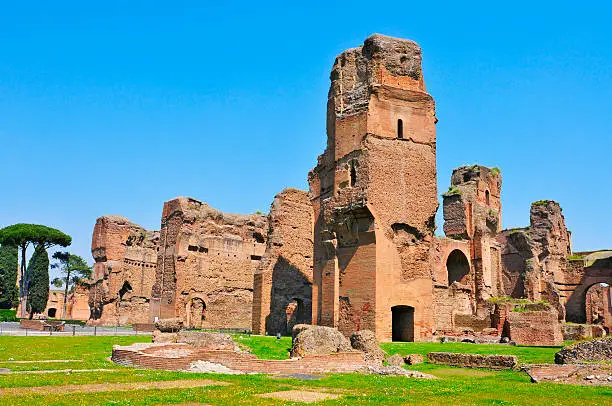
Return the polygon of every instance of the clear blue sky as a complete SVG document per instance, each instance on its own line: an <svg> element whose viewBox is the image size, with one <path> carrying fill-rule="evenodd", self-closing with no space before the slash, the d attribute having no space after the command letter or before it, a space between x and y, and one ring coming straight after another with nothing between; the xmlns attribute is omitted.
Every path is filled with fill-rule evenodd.
<svg viewBox="0 0 612 406"><path fill-rule="evenodd" d="M438 106L438 172L440 194L447 188L453 167L476 163L500 167L503 175L503 227L528 225L530 201L553 198L561 203L577 250L611 248L612 156L612 7L606 2L456 2L340 3L284 2L276 4L244 2L140 2L24 1L3 3L0 8L0 227L19 222L41 223L59 228L73 236L73 251L90 260L91 231L98 215L119 213L148 228L159 228L163 202L176 196L192 196L225 211L244 213L268 209L274 195L285 187L307 188L306 174L325 147L325 106L333 57L345 49L360 45L368 35L377 32L416 40L423 48L425 81Z"/></svg>

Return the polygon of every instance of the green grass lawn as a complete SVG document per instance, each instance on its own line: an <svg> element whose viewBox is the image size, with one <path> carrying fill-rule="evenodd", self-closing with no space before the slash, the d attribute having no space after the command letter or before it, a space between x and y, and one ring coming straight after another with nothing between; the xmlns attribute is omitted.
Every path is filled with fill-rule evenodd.
<svg viewBox="0 0 612 406"><path fill-rule="evenodd" d="M321 402L327 404L427 404L462 405L553 404L560 405L583 404L612 404L612 388L530 383L528 375L517 371L494 371L445 367L425 363L414 368L438 376L437 380L421 380L398 377L369 376L357 374L330 374L319 380L307 381L259 375L221 375L142 370L117 366L107 361L113 344L126 344L151 340L144 336L124 337L0 337L0 368L24 371L67 369L111 369L106 371L5 374L0 376L0 391L14 390L19 392L12 394L0 393L0 405L81 405L85 404L142 405L197 403L219 405L246 404L271 405L288 404L280 400L260 398L257 394L294 389L340 393L342 398ZM552 362L556 348L518 347L456 343L384 343L383 348L389 353L426 353L432 351L444 351L517 355L520 362ZM291 338L283 338L235 335L234 340L242 346L251 348L254 353L262 358L279 359L287 358ZM114 391L112 384L126 382L153 382L186 379L209 379L230 384L178 389L136 389L125 391ZM54 386L87 384L100 383L109 386L105 392L66 394L54 393ZM15 361L74 360L69 363L13 363L10 358ZM49 386L48 392L41 394L29 393L28 387Z"/></svg>

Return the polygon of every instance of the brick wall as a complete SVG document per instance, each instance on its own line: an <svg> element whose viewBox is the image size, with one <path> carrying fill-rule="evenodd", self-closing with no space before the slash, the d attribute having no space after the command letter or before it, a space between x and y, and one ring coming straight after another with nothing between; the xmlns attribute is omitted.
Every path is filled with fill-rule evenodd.
<svg viewBox="0 0 612 406"><path fill-rule="evenodd" d="M516 367L518 362L516 356L490 355L472 354L437 352L432 352L427 355L429 362L437 364L456 366L461 367L499 369L512 369Z"/></svg>

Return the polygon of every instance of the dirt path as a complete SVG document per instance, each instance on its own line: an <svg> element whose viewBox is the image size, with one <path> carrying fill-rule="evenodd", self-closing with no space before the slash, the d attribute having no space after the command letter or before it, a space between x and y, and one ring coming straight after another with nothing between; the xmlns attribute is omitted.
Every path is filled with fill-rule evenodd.
<svg viewBox="0 0 612 406"><path fill-rule="evenodd" d="M164 389L187 388L220 385L224 386L230 383L210 380L184 380L145 382L115 383L71 385L32 387L0 388L0 397L39 394L45 395L51 393L55 395L61 394L84 393L107 392L140 390L153 389Z"/></svg>

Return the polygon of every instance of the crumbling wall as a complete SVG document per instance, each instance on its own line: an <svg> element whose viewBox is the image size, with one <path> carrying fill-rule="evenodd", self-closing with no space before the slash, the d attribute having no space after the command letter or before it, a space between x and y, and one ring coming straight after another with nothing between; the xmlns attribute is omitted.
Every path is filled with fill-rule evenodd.
<svg viewBox="0 0 612 406"><path fill-rule="evenodd" d="M121 216L103 216L97 219L92 238L92 254L95 261L92 282L89 291L89 306L91 310L91 324L112 325L126 325L149 321L149 304L151 296L151 288L155 279L156 258L159 239L159 231L148 231L136 224Z"/></svg>
<svg viewBox="0 0 612 406"><path fill-rule="evenodd" d="M268 218L268 226L266 250L261 262L254 275L253 312L253 333L258 334L290 334L294 324L310 324L312 315L312 295L313 211L308 192L295 189L285 189L274 197Z"/></svg>
<svg viewBox="0 0 612 406"><path fill-rule="evenodd" d="M563 344L563 337L561 325L558 320L558 316L556 310L550 308L542 310L532 311L528 309L519 311L514 310L507 313L504 329L504 336L508 337L518 345L551 346L557 346Z"/></svg>
<svg viewBox="0 0 612 406"><path fill-rule="evenodd" d="M435 150L435 106L432 97L426 92L421 65L422 51L415 42L376 34L366 39L363 46L345 51L337 57L331 72L327 119L327 148L309 175L309 182L315 216L314 249L313 322L338 328L346 335L361 329L371 329L379 340L391 340L393 333L393 315L405 309L404 320L413 320L403 330L412 330L405 335L419 341L433 334L432 286L429 256L433 236L437 197Z"/></svg>
<svg viewBox="0 0 612 406"><path fill-rule="evenodd" d="M502 257L504 292L511 297L525 297L531 300L546 300L554 306L558 313L561 320L565 317L564 299L565 295L563 286L566 282L568 271L571 267L568 259L571 253L571 236L567 230L561 208L557 202L546 200L532 203L530 213L530 227L503 231L497 239L503 248Z"/></svg>
<svg viewBox="0 0 612 406"><path fill-rule="evenodd" d="M456 327L466 327L455 323L456 315L472 315L475 311L475 304L472 296L473 288L473 271L471 271L471 249L469 240L459 240L447 238L436 238L432 247L430 258L432 269L433 291L433 305L436 330L438 334L447 334L455 332ZM452 279L454 269L458 269L469 272L456 280Z"/></svg>
<svg viewBox="0 0 612 406"><path fill-rule="evenodd" d="M89 286L84 284L77 284L72 292L69 296L67 303L67 309L68 317L73 320L80 320L85 321L89 319L91 313L88 302L89 296Z"/></svg>
<svg viewBox="0 0 612 406"><path fill-rule="evenodd" d="M502 179L500 171L496 168L490 168L478 165L460 167L454 170L451 179L451 186L443 195L444 230L446 236L453 239L467 241L470 247L470 257L471 265L469 282L470 295L473 305L473 311L481 316L490 311L487 300L491 297L500 295L502 283L501 256L501 247L497 241L497 236L501 229L501 195Z"/></svg>
<svg viewBox="0 0 612 406"><path fill-rule="evenodd" d="M596 252L578 253L569 260L566 267L561 274L562 278L559 282L559 290L561 299L565 303L566 321L577 323L586 323L589 319L593 320L592 303L589 311L589 293L602 283L608 286L612 285L612 251L598 251ZM597 306L603 314L595 316L595 321L601 321L609 329L612 325L612 320L610 295L604 293L601 297L601 304Z"/></svg>
<svg viewBox="0 0 612 406"><path fill-rule="evenodd" d="M223 213L195 199L180 197L164 203L155 283L152 288L152 304L149 319L180 317L188 327L205 328L228 328L251 329L253 290L253 274L261 259L265 249L267 225L267 217L258 214L242 215Z"/></svg>

